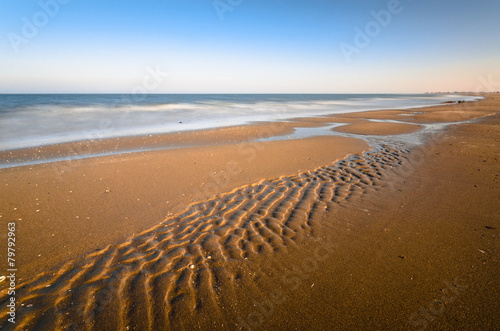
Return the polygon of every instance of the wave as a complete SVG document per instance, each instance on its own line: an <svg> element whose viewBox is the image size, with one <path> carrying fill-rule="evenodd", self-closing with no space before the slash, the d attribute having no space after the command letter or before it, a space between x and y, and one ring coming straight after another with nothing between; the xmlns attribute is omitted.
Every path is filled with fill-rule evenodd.
<svg viewBox="0 0 500 331"><path fill-rule="evenodd" d="M189 130L213 128L231 125L241 125L256 121L265 121L286 120L292 118L384 109L398 109L415 108L439 104L445 101L465 100L469 102L479 97L452 95L155 95L147 96L142 100L135 100L129 96L115 95L0 95L0 150L5 150L81 140L85 138L86 132L98 132L100 137L105 138L131 135L164 133Z"/></svg>

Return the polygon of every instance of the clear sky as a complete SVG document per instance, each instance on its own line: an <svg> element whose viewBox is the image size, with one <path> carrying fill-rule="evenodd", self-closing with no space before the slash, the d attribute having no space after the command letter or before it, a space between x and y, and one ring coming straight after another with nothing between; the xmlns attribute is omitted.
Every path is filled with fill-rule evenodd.
<svg viewBox="0 0 500 331"><path fill-rule="evenodd" d="M467 90L500 88L500 55L500 0L383 0L133 0L0 0L0 93L35 92L127 93L140 90L154 93L391 93Z"/></svg>

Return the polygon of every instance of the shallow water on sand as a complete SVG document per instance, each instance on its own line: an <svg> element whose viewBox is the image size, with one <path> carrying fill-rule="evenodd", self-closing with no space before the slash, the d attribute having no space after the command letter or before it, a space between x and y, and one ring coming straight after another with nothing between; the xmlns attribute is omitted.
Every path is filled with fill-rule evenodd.
<svg viewBox="0 0 500 331"><path fill-rule="evenodd" d="M88 140L135 135L175 132L246 124L257 121L267 121L284 120L291 118L386 109L404 109L436 105L446 101L466 100L471 101L480 98L471 96L427 94L416 95L388 94L339 94L305 95L288 94L282 95L115 95L73 95L69 94L37 95L0 95L0 150L7 150L83 140Z"/></svg>

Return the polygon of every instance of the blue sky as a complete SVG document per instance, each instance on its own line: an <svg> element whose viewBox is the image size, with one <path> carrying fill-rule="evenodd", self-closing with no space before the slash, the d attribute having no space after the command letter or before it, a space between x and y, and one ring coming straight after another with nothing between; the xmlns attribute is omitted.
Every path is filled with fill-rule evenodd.
<svg viewBox="0 0 500 331"><path fill-rule="evenodd" d="M472 1L454 0L398 0L380 1L342 0L302 0L142 0L46 0L36 1L0 0L0 93L45 92L63 93L79 92L128 93L139 89L151 93L390 93L488 89L494 86L500 90L499 83L479 84L485 81L500 82L500 2L491 0ZM376 20L372 12L380 14L382 19Z"/></svg>

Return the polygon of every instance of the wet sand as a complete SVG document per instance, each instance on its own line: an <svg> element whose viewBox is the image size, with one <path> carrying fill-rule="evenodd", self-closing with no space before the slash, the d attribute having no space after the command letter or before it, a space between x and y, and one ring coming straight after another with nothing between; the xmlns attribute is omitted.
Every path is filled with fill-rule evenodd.
<svg viewBox="0 0 500 331"><path fill-rule="evenodd" d="M335 129L336 131L341 132L357 134L362 135L394 135L405 134L415 132L421 128L420 126L411 124L396 123L378 122L370 122L366 122L356 123L342 126Z"/></svg>
<svg viewBox="0 0 500 331"><path fill-rule="evenodd" d="M19 276L25 279L37 274L40 270L86 254L91 251L122 241L155 225L167 216L184 209L193 202L206 200L217 194L227 192L246 184L258 182L264 178L272 178L299 173L305 170L332 163L348 154L368 150L368 145L362 140L340 137L319 137L298 141L252 142L224 145L225 144L118 155L60 163L54 163L0 170L3 189L1 202L2 218L18 221L18 235L23 241L23 246L19 247L18 257L22 260L23 268L19 270ZM323 153L325 147L330 153Z"/></svg>
<svg viewBox="0 0 500 331"><path fill-rule="evenodd" d="M216 139L204 146L147 152L81 160L66 168L57 163L0 170L2 219L17 220L22 277L18 291L18 327L60 329L72 326L99 330L136 329L289 329L308 328L317 329L346 328L399 329L432 328L498 329L499 302L498 263L500 217L499 185L500 97L489 94L487 101L401 111L382 111L300 120L300 127L331 123L362 123L365 130L382 130L379 134L396 134L392 125L366 128L368 119L398 120L417 124L468 120L481 117L481 121L453 126L416 147L386 145L370 149L364 140L341 137L326 137L259 143L245 141L260 134L256 125L249 136L239 133L240 141L223 143ZM7 325L5 303L0 312L0 325ZM8 299L4 281L0 301ZM285 131L265 129L268 136Z"/></svg>

